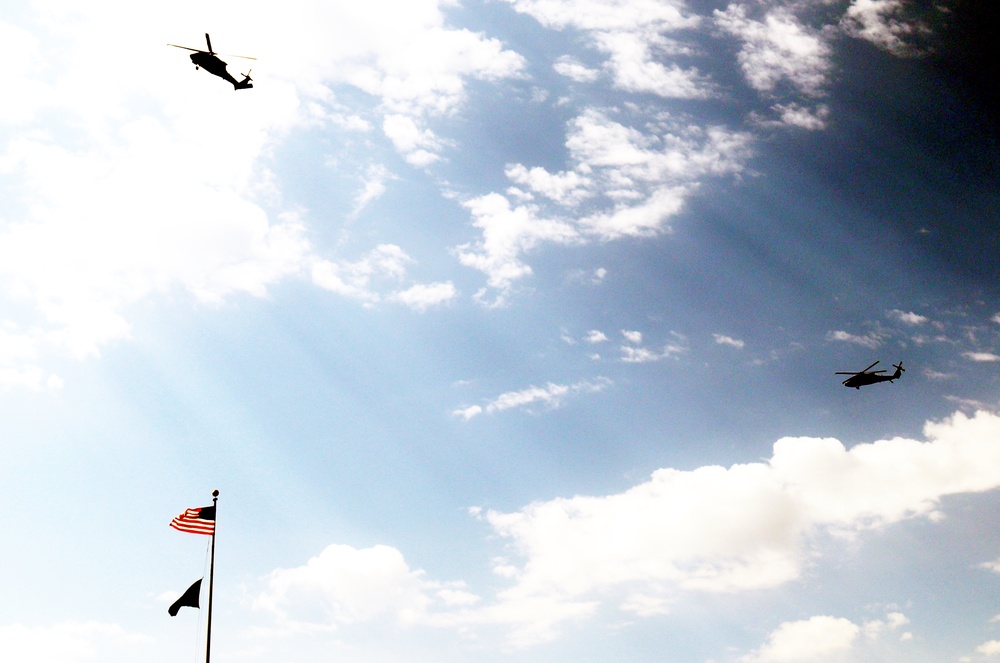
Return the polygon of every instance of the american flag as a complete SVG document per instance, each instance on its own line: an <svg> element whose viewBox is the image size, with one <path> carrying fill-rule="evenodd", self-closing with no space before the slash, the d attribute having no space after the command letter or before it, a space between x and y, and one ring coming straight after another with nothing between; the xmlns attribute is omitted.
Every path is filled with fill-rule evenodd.
<svg viewBox="0 0 1000 663"><path fill-rule="evenodd" d="M186 509L185 512L176 517L171 521L170 526L180 531L190 533L209 535L213 535L215 526L215 506L195 508Z"/></svg>

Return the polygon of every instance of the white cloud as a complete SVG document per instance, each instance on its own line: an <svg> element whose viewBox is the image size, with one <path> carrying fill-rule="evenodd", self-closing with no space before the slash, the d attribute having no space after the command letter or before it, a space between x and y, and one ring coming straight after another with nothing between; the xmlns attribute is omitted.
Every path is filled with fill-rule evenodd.
<svg viewBox="0 0 1000 663"><path fill-rule="evenodd" d="M773 108L779 115L781 125L792 126L812 131L825 129L830 113L829 107L822 103L813 108L809 108L793 102L788 104L777 104Z"/></svg>
<svg viewBox="0 0 1000 663"><path fill-rule="evenodd" d="M507 647L526 648L553 640L558 635L558 626L568 621L578 620L592 616L598 607L598 603L591 601L568 601L553 597L523 596L515 592L501 592L499 596L500 600L481 607L458 616L456 622L461 624L506 627L508 631L505 641Z"/></svg>
<svg viewBox="0 0 1000 663"><path fill-rule="evenodd" d="M901 438L856 445L848 451L837 439L784 438L775 443L772 457L765 462L721 467L703 467L690 471L663 469L655 471L650 480L621 493L606 496L561 498L531 504L511 514L488 510L483 517L521 560L507 598L560 600L577 605L591 601L617 600L642 592L645 606L656 600L669 600L681 591L730 592L778 586L798 578L806 561L817 553L813 538L825 532L848 537L910 518L938 518L941 499L946 495L986 491L1000 487L1000 416L979 411L973 418L957 413L944 421L925 424L925 442ZM891 616L884 627L897 628L902 621Z"/></svg>
<svg viewBox="0 0 1000 663"><path fill-rule="evenodd" d="M887 615L887 626L893 630L910 623L910 621L903 613L894 612Z"/></svg>
<svg viewBox="0 0 1000 663"><path fill-rule="evenodd" d="M612 211L595 214L580 220L587 232L599 235L602 239L609 240L629 236L647 236L654 235L662 231L666 220L680 212L690 190L686 185L676 187L659 187L643 202L636 205L624 204L616 206Z"/></svg>
<svg viewBox="0 0 1000 663"><path fill-rule="evenodd" d="M140 649L152 645L150 637L127 633L120 625L91 621L87 622L66 622L50 626L25 626L20 624L0 625L0 651L4 652L5 659L15 661L74 663L86 661L101 660L113 653L120 655L125 659L132 657L141 657Z"/></svg>
<svg viewBox="0 0 1000 663"><path fill-rule="evenodd" d="M701 22L700 17L687 14L684 3L665 0L513 0L508 0L517 11L531 15L542 24L553 29L574 29L582 31L597 49L608 56L605 66L612 76L616 87L632 92L651 93L670 98L707 98L715 92L709 79L693 68L683 69L675 64L663 65L663 55L689 51L668 37L697 27ZM590 80L597 75L573 60L560 59L556 65L558 72L578 80Z"/></svg>
<svg viewBox="0 0 1000 663"><path fill-rule="evenodd" d="M901 0L853 0L839 23L847 34L870 42L896 55L914 55L920 50L912 43L912 37L927 33L928 29L922 23L906 16L907 5Z"/></svg>
<svg viewBox="0 0 1000 663"><path fill-rule="evenodd" d="M0 21L0 60L8 64L0 75L0 83L5 91L6 103L0 105L0 123L15 125L31 122L38 110L54 103L52 88L36 78L45 65L45 60L37 37L25 29Z"/></svg>
<svg viewBox="0 0 1000 663"><path fill-rule="evenodd" d="M907 312L897 309L890 310L888 315L905 324L913 326L923 325L929 322L929 318L912 312Z"/></svg>
<svg viewBox="0 0 1000 663"><path fill-rule="evenodd" d="M291 0L286 3L256 12L249 20L266 26L273 52L256 54L282 71L296 72L303 85L343 84L360 89L376 98L387 114L400 114L415 117L453 112L465 99L465 81L469 78L493 80L519 75L525 64L521 56L504 48L499 41L467 30L447 28L442 8L453 4L447 0L417 0L403 4L390 0L378 0L348 7L336 7L319 3ZM292 22L283 19L293 14L300 19Z"/></svg>
<svg viewBox="0 0 1000 663"><path fill-rule="evenodd" d="M685 339L677 333L671 333L680 342L670 343L663 346L661 350L654 350L644 347L636 347L643 342L643 336L641 332L633 330L621 330L622 335L630 345L620 345L621 361L628 363L645 363L654 362L669 358L687 351L686 347L679 343Z"/></svg>
<svg viewBox="0 0 1000 663"><path fill-rule="evenodd" d="M372 279L379 280L399 281L405 276L407 265L414 261L397 245L386 244L377 246L363 258L355 262L336 263L326 260L317 260L312 266L312 280L318 286L341 295L357 299L369 303L379 302L382 296L373 288Z"/></svg>
<svg viewBox="0 0 1000 663"><path fill-rule="evenodd" d="M672 357L678 354L685 352L687 348L674 344L668 344L660 350L651 350L645 347L625 346L620 346L621 356L622 361L628 363L646 363L655 362Z"/></svg>
<svg viewBox="0 0 1000 663"><path fill-rule="evenodd" d="M379 165L371 165L366 170L362 189L357 195L354 200L354 207L351 215L356 216L373 201L377 199L383 195L387 189L386 181L397 179L385 166Z"/></svg>
<svg viewBox="0 0 1000 663"><path fill-rule="evenodd" d="M56 375L50 374L38 366L28 365L20 368L0 367L0 387L7 388L24 388L34 391L45 389L56 391L62 388L63 380Z"/></svg>
<svg viewBox="0 0 1000 663"><path fill-rule="evenodd" d="M402 153L408 162L419 167L425 167L440 159L437 153L442 148L442 142L431 130L419 128L415 119L409 116L398 114L390 114L385 117L383 123L383 130L385 134L392 142L398 151Z"/></svg>
<svg viewBox="0 0 1000 663"><path fill-rule="evenodd" d="M125 312L138 301L162 293L185 291L202 301L217 303L238 292L261 297L278 280L311 273L329 286L370 302L372 296L355 277L317 255L307 238L305 212L288 212L269 167L274 148L292 129L324 123L352 133L379 125L408 162L423 167L438 159L449 141L427 129L426 117L455 114L463 102L468 79L495 80L522 75L524 58L484 35L446 26L443 10L450 1L422 0L406 3L378 0L344 8L295 0L245 13L237 2L197 3L182 0L167 7L140 10L120 3L45 4L24 15L32 30L0 22L0 53L11 66L0 78L7 92L0 119L10 130L0 144L0 173L19 196L6 198L0 210L0 301L8 312L7 329L17 345L30 345L32 357L0 362L0 383L34 386L59 380L43 368L52 355L95 356L107 343L128 338L132 330ZM201 46L203 37L184 24L193 11L207 24L226 24L227 33L214 35L213 45L254 54L263 66L255 70L256 88L235 94L216 78L193 70L184 52L164 46L167 42ZM385 191L386 170L372 165L354 204L354 214ZM347 109L334 99L329 86L350 86L372 96L369 108ZM402 290L400 300L424 302L431 290ZM117 66L102 76L92 63L114 61ZM268 34L265 42L249 40L254 35Z"/></svg>
<svg viewBox="0 0 1000 663"><path fill-rule="evenodd" d="M481 240L456 247L462 264L483 271L488 277L488 286L498 292L496 303L503 303L514 282L533 273L521 256L542 242L575 243L652 235L668 231L667 221L681 210L685 201L703 177L738 174L749 155L750 135L717 127L701 127L681 123L665 115L654 129L645 132L612 120L603 112L591 108L569 121L566 145L570 153L571 168L557 173L520 164L508 165L507 176L531 192L512 191L521 200L532 200L534 191L546 200L515 206L504 195L491 193L463 203L473 215L473 225L484 233ZM585 200L590 214L579 210Z"/></svg>
<svg viewBox="0 0 1000 663"><path fill-rule="evenodd" d="M713 334L716 344L727 345L741 350L745 346L745 342L739 339L735 339L729 336L718 334Z"/></svg>
<svg viewBox="0 0 1000 663"><path fill-rule="evenodd" d="M457 296L457 291L454 285L449 281L426 284L416 284L404 290L394 293L390 296L391 300L400 302L417 311L425 311L429 308L440 305L453 299Z"/></svg>
<svg viewBox="0 0 1000 663"><path fill-rule="evenodd" d="M925 441L897 438L846 448L834 438L781 438L767 461L724 467L707 466L688 471L666 468L655 471L650 480L620 493L604 496L579 496L535 502L510 514L472 506L468 511L509 543L509 555L492 559L493 574L507 584L488 599L460 582L440 582L409 566L398 549L382 545L362 549L333 544L301 566L270 572L252 606L273 618L279 633L316 632L383 619L399 625L453 628L472 636L479 627L504 627L510 646L530 646L556 637L564 623L591 618L605 603L638 617L665 614L686 592L746 592L780 585L798 579L806 565L826 552L832 537L854 536L910 518L926 517L933 523L943 496L1000 488L1000 416L981 411L971 418L958 413L947 419L925 424ZM740 660L749 662L819 661L838 652L863 651L893 633L898 643L912 640L906 615L893 610L883 618L860 623L826 615L780 624L757 650ZM563 397L566 388L515 391L494 402L511 407ZM603 382L573 388L600 390ZM998 654L988 642L980 654Z"/></svg>
<svg viewBox="0 0 1000 663"><path fill-rule="evenodd" d="M477 405L454 410L452 415L467 420L484 413L490 414L514 408L526 408L532 405L541 404L547 409L552 409L560 407L567 396L575 394L598 393L609 387L612 381L602 377L592 381L583 381L568 385L557 384L549 382L544 387L532 386L521 390L505 392L489 402L485 407Z"/></svg>
<svg viewBox="0 0 1000 663"><path fill-rule="evenodd" d="M766 643L753 653L740 659L743 663L798 663L852 660L871 660L884 658L884 654L873 656L864 650L866 643L876 642L883 634L894 633L911 621L899 611L887 614L885 620L873 620L865 622L860 626L847 619L829 616L815 616L808 619L783 623L771 633ZM899 642L906 642L912 639L912 633L904 632L899 637ZM859 641L859 634L864 634L864 641Z"/></svg>
<svg viewBox="0 0 1000 663"><path fill-rule="evenodd" d="M470 211L474 219L473 225L481 229L483 236L482 241L457 247L458 257L462 264L482 271L488 275L488 285L500 292L495 304L502 304L513 282L531 273L531 268L520 260L520 255L544 241L563 243L576 241L580 235L568 222L538 218L538 208L530 206L518 206L512 208L508 200L499 194L491 193L463 203Z"/></svg>
<svg viewBox="0 0 1000 663"><path fill-rule="evenodd" d="M624 31L596 33L594 40L599 49L609 54L608 68L612 71L616 87L633 93L652 93L665 98L704 99L715 95L714 87L708 78L694 68L683 69L676 64L665 65L658 61L657 51L669 50L669 42L656 35L648 34L644 35Z"/></svg>
<svg viewBox="0 0 1000 663"><path fill-rule="evenodd" d="M328 260L316 259L311 266L311 277L314 284L322 288L346 297L359 300L367 307L384 300L399 303L420 312L443 304L457 297L457 290L452 282L418 283L399 289L395 285L406 280L408 268L415 261L404 251L394 244L384 244L378 246L359 260L335 262Z"/></svg>
<svg viewBox="0 0 1000 663"><path fill-rule="evenodd" d="M37 391L46 387L53 390L60 388L62 384L61 379L49 373L36 364L41 346L53 341L51 335L47 336L39 329L23 330L15 323L7 321L4 329L0 329L0 388L25 388Z"/></svg>
<svg viewBox="0 0 1000 663"><path fill-rule="evenodd" d="M910 619L900 612L892 612L887 614L885 620L872 620L864 623L862 629L866 637L869 641L873 641L879 638L883 634L887 632L895 632L900 628L910 623ZM900 636L900 640L905 641L911 638L913 634L904 633Z"/></svg>
<svg viewBox="0 0 1000 663"><path fill-rule="evenodd" d="M638 344L642 342L643 337L641 332L633 330L621 330L622 335L626 338L627 341L634 344Z"/></svg>
<svg viewBox="0 0 1000 663"><path fill-rule="evenodd" d="M35 311L34 317L21 317L22 327L43 329L51 348L79 356L95 355L102 344L129 336L129 326L121 311L139 299L180 286L204 301L216 302L234 291L261 295L269 283L297 272L310 247L303 237L301 222L292 214L270 221L262 208L242 198L225 175L210 173L202 168L181 166L182 155L200 155L208 164L221 161L206 154L215 148L225 154L233 134L222 130L212 140L199 135L182 140L150 120L125 123L110 142L82 153L25 139L7 149L17 152L18 169L25 178L22 195L33 203L19 221L0 226L0 274L7 297Z"/></svg>
<svg viewBox="0 0 1000 663"><path fill-rule="evenodd" d="M557 60L553 67L556 72L577 82L584 83L595 82L601 76L599 71L587 67L571 56L561 56Z"/></svg>
<svg viewBox="0 0 1000 663"><path fill-rule="evenodd" d="M517 407L521 407L535 403L541 403L547 407L557 407L561 402L562 398L570 392L570 386L548 383L543 387L532 386L522 390L502 393L486 407L486 412L497 412Z"/></svg>
<svg viewBox="0 0 1000 663"><path fill-rule="evenodd" d="M605 168L605 180L631 180L638 184L658 184L665 181L671 186L694 181L706 175L722 175L742 172L744 160L749 156L748 144L751 136L741 132L733 132L718 126L705 127L681 122L663 115L663 123L648 133L615 121L602 112L591 108L572 120L566 144L574 161L588 169Z"/></svg>
<svg viewBox="0 0 1000 663"><path fill-rule="evenodd" d="M833 52L821 33L801 23L794 15L783 9L773 9L760 20L748 19L746 6L733 3L724 10L714 10L717 25L743 42L738 59L748 84L760 92L771 93L782 83L787 83L801 93L811 97L822 96L832 67L831 59Z"/></svg>
<svg viewBox="0 0 1000 663"><path fill-rule="evenodd" d="M968 412L980 410L992 411L996 409L995 405L986 404L982 401L975 399L964 398L952 395L945 395L945 400L954 403L964 411ZM948 379L952 379L956 376L944 376ZM929 377L934 377L929 375Z"/></svg>
<svg viewBox="0 0 1000 663"><path fill-rule="evenodd" d="M473 405L463 408L457 409L452 412L452 416L463 419L467 421L483 413L483 407L478 405Z"/></svg>
<svg viewBox="0 0 1000 663"><path fill-rule="evenodd" d="M966 352L961 355L971 361L983 363L990 363L1000 361L1000 355L989 352Z"/></svg>
<svg viewBox="0 0 1000 663"><path fill-rule="evenodd" d="M587 343L594 344L605 342L609 340L607 336L602 332L598 330L590 330L584 339Z"/></svg>
<svg viewBox="0 0 1000 663"><path fill-rule="evenodd" d="M397 549L382 544L360 550L346 545L332 544L300 567L273 570L265 579L265 588L254 600L253 607L271 614L280 627L290 631L327 630L336 625L356 624L386 617L401 625L434 624L432 612L436 608L472 605L478 598L466 591L461 583L448 584L427 580L422 570L412 570Z"/></svg>
<svg viewBox="0 0 1000 663"><path fill-rule="evenodd" d="M783 623L769 637L768 642L752 655L741 659L747 663L804 663L824 660L830 654L850 650L861 629L850 620L828 616L815 616L805 620Z"/></svg>
<svg viewBox="0 0 1000 663"><path fill-rule="evenodd" d="M831 341L846 342L860 345L867 348L874 349L880 346L884 339L884 335L879 332L872 332L862 335L855 335L845 331L839 330L827 332L827 340Z"/></svg>
<svg viewBox="0 0 1000 663"><path fill-rule="evenodd" d="M990 640L978 646L975 651L978 654L989 657L1000 656L1000 641L996 640Z"/></svg>
<svg viewBox="0 0 1000 663"><path fill-rule="evenodd" d="M599 32L637 31L644 30L664 31L694 27L698 22L698 18L683 15L683 3L667 0L508 0L517 11L528 14L544 25L557 29L573 28Z"/></svg>
<svg viewBox="0 0 1000 663"><path fill-rule="evenodd" d="M591 189L592 182L590 178L575 171L552 174L542 168L538 167L529 169L519 163L507 168L505 173L510 180L550 199L559 204L573 206L595 194Z"/></svg>

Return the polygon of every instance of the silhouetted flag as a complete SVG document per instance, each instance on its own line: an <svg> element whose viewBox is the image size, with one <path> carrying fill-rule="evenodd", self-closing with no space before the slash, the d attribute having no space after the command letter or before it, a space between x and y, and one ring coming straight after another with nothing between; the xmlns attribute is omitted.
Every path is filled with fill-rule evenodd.
<svg viewBox="0 0 1000 663"><path fill-rule="evenodd" d="M202 579L199 579L188 588L181 597L168 608L168 614L175 617L181 607L187 607L200 608L200 602L199 602Z"/></svg>
<svg viewBox="0 0 1000 663"><path fill-rule="evenodd" d="M207 506L209 507L193 508L186 509L184 513L174 518L170 524L170 526L180 531L190 533L210 535L214 534L216 506Z"/></svg>

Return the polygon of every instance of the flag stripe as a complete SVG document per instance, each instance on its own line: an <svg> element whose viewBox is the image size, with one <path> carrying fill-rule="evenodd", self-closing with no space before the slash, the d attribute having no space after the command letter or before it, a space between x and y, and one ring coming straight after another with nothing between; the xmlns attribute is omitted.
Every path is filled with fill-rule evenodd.
<svg viewBox="0 0 1000 663"><path fill-rule="evenodd" d="M209 508L190 508L172 520L169 526L182 532L209 535L213 535L215 526L214 517L214 509Z"/></svg>

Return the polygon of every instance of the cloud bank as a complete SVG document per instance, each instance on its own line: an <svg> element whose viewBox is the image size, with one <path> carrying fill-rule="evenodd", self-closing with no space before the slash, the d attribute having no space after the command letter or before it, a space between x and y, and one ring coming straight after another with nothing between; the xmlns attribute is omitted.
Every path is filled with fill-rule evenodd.
<svg viewBox="0 0 1000 663"><path fill-rule="evenodd" d="M1000 485L1000 416L982 411L970 417L960 413L924 426L925 441L897 438L856 445L849 449L836 439L792 437L778 439L768 460L726 467L706 466L688 471L666 468L655 471L649 480L618 494L561 498L536 502L512 513L476 508L471 511L507 544L507 553L493 560L494 574L510 583L489 601L459 585L432 582L406 565L398 551L347 552L333 545L320 557L339 569L316 574L317 559L301 568L274 572L258 603L284 620L295 619L289 596L293 586L320 598L325 613L313 612L309 619L342 621L389 612L413 622L452 627L503 626L512 645L525 646L555 638L564 622L586 618L604 604L638 617L667 613L690 593L734 594L775 587L803 577L806 561L824 556L831 539L863 539L864 532L916 518L938 521L943 496L991 491ZM792 660L778 656L807 641L818 647L815 632L823 632L824 651L850 647L860 627L840 618L816 617L779 628L749 660ZM362 556L392 561L392 573L352 573L346 586L333 581ZM903 625L906 618L890 616L889 621L866 624L862 631L869 634ZM450 587L460 592L461 605L447 605L439 590ZM359 605L340 605L354 595Z"/></svg>
<svg viewBox="0 0 1000 663"><path fill-rule="evenodd" d="M365 134L377 126L406 161L420 167L435 162L449 143L427 128L427 119L455 113L465 101L468 80L496 80L520 75L525 60L493 38L446 25L443 9L452 3L427 0L401 3L379 0L352 8L294 1L248 13L232 3L172 3L169 8L141 10L116 3L95 3L80 11L55 2L36 9L34 32L0 21L3 53L17 63L4 81L8 93L0 119L7 131L0 134L0 182L12 192L0 207L0 300L5 308L0 353L0 386L58 387L62 381L44 368L48 357L95 357L106 344L131 336L128 308L151 296L182 293L214 306L239 293L262 296L281 279L311 276L319 287L365 302L395 302L421 311L448 301L458 293L450 282L420 283L389 270L386 258L412 263L400 247L395 258L381 245L360 261L320 255L311 240L309 212L282 197L278 177L272 172L274 149L294 130L316 125L351 134ZM209 24L224 17L229 32L215 41L242 50L248 33L269 35L254 53L266 67L255 74L259 85L249 94L235 95L216 79L194 72L183 53L163 46L167 42L202 43L183 22L193 12ZM383 191L389 176L383 167L367 165L367 181L344 216L355 214ZM336 100L331 87L344 85L368 95L367 103L347 108ZM104 50L109 44L135 55L124 60ZM392 276L385 292L373 289L378 276ZM105 75L94 62L117 62Z"/></svg>

